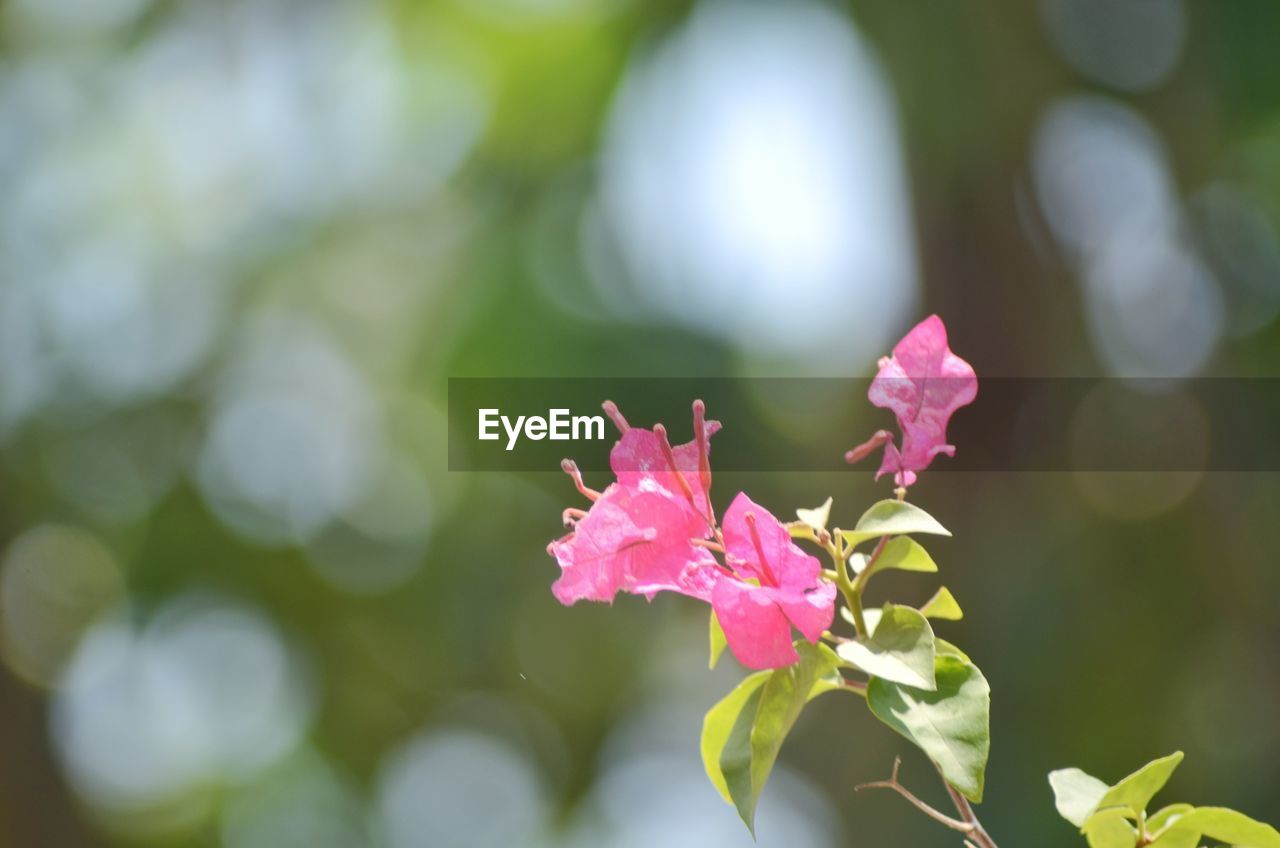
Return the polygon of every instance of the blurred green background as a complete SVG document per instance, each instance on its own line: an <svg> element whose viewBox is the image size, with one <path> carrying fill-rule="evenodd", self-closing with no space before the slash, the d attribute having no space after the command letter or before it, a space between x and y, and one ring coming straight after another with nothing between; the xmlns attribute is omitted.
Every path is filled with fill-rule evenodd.
<svg viewBox="0 0 1280 848"><path fill-rule="evenodd" d="M905 328L936 311L980 376L1270 376L1280 369L1280 6L1267 0L1207 3L1112 0L925 4L637 0L10 0L0 5L0 527L0 846L81 846L750 846L745 830L703 777L696 747L702 713L743 674L731 661L705 671L705 608L675 596L562 609L548 591L558 569L543 550L576 495L562 474L450 473L445 451L448 376L866 376ZM1045 846L1079 843L1053 810L1045 772L1074 764L1110 780L1174 748L1189 753L1169 799L1229 804L1258 817L1280 819L1279 481L1272 474L1172 474L927 474L911 496L956 533L931 548L969 618L942 630L981 664L994 688L993 747L983 818L998 841ZM952 846L954 838L891 796L852 792L905 755L904 780L940 803L928 764L850 700L813 704L785 748L759 814L761 846ZM835 495L835 521L847 525L889 487L872 483L870 464L839 475L719 474L721 506L742 486L781 516ZM868 407L862 432L824 429L824 411L865 406L863 398L816 398L813 418L776 421L767 396L753 399L782 452L823 445L835 456L889 420ZM1177 387L1156 407L1194 452L1215 437ZM1079 410L1082 448L1105 431L1107 405L1149 402L1112 387ZM923 601L934 585L916 574L883 580L898 598ZM686 439L688 397L670 397L670 427Z"/></svg>

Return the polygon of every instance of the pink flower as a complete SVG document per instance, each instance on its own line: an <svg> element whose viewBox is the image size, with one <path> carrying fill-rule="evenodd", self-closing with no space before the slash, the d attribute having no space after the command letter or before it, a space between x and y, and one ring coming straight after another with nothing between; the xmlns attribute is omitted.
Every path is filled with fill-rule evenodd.
<svg viewBox="0 0 1280 848"><path fill-rule="evenodd" d="M784 667L799 660L792 642L792 626L814 644L833 621L836 586L821 579L821 564L794 544L784 524L741 492L725 514L723 528L726 562L734 573L718 573L711 595L711 603L730 648L741 663L755 669Z"/></svg>
<svg viewBox="0 0 1280 848"><path fill-rule="evenodd" d="M604 406L623 434L609 456L617 480L602 493L587 489L576 466L566 459L564 466L579 490L593 502L589 511L566 510L572 531L547 547L563 571L552 587L555 597L567 606L583 600L611 602L619 591L651 597L662 591L672 591L711 603L731 650L743 664L756 669L788 666L799 659L791 640L793 627L815 644L833 620L836 586L822 580L820 562L796 546L781 521L740 493L717 529L710 499L709 440L719 428L718 422L704 420L702 402L694 402L695 441L672 447L661 424L651 431L630 427L612 403ZM725 565L716 560L711 549L724 551Z"/></svg>
<svg viewBox="0 0 1280 848"><path fill-rule="evenodd" d="M673 495L679 495L687 506L697 505L693 515L698 518L704 531L714 516L709 497L709 480L704 484L701 477L698 440L671 447L661 424L651 430L632 428L625 431L610 453L610 465L620 485L635 489L654 485ZM702 424L706 442L721 428L720 421L709 421Z"/></svg>
<svg viewBox="0 0 1280 848"><path fill-rule="evenodd" d="M708 601L718 564L708 549L696 543L711 537L714 518L710 505L709 439L721 427L717 421L704 421L701 401L694 404L695 429L702 434L687 444L672 447L661 424L651 431L630 426L611 402L604 408L623 434L609 455L617 480L601 494L586 487L576 466L567 459L563 465L581 492L593 501L590 511L566 510L566 521L574 523L571 532L548 546L548 551L557 561L563 572L552 588L556 597L567 606L581 600L610 602L619 591L652 597L659 591L675 591Z"/></svg>
<svg viewBox="0 0 1280 848"><path fill-rule="evenodd" d="M708 549L694 545L691 540L710 534L703 520L691 521L687 503L665 491L626 486L618 483L610 485L567 535L547 548L562 568L561 577L551 586L555 597L567 606L579 600L610 602L619 591L653 597L658 591L675 591L709 601L717 561Z"/></svg>
<svg viewBox="0 0 1280 848"><path fill-rule="evenodd" d="M882 431L866 444L849 452L847 459L855 462L879 444L884 444L884 457L876 478L893 472L896 484L905 487L915 483L916 472L926 469L937 454L954 455L955 447L946 442L946 428L952 413L976 399L977 379L973 368L949 349L945 326L938 316L932 315L913 328L894 348L892 356L881 359L878 373L872 382L868 396L873 404L894 411L901 431L900 445L894 445L891 435Z"/></svg>

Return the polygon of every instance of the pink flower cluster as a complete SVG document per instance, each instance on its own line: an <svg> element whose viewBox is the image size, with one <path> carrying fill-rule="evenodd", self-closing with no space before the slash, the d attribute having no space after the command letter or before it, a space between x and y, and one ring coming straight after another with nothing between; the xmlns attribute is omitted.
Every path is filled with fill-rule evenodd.
<svg viewBox="0 0 1280 848"><path fill-rule="evenodd" d="M602 493L587 488L575 463L566 459L562 466L591 504L589 510L567 509L564 518L571 532L547 546L563 572L552 588L557 599L569 606L580 600L611 602L619 591L649 597L666 590L710 603L731 650L741 663L755 669L786 667L799 659L792 640L793 629L813 644L833 622L836 586L823 578L820 562L795 545L785 524L742 492L736 496L719 524L711 500L710 438L721 428L718 422L706 420L702 401L693 402L694 440L674 447L661 423L650 430L630 426L614 404L606 402L603 407L622 434L609 455L615 479ZM903 433L900 449L885 430L846 456L852 462L883 446L885 456L877 477L892 472L899 486L909 486L937 453L955 453L944 440L950 414L976 397L976 377L971 367L948 350L943 323L934 315L912 330L882 362L869 394L873 404L894 410Z"/></svg>
<svg viewBox="0 0 1280 848"><path fill-rule="evenodd" d="M650 430L631 427L611 403L604 407L623 434L610 453L610 463L617 480L600 493L587 489L575 465L566 460L565 469L592 503L590 510L565 512L573 530L547 548L563 569L552 589L557 599L569 606L579 600L611 601L619 591L652 597L660 591L672 591L711 603L729 647L743 664L756 669L787 666L799 659L792 643L792 627L813 643L833 621L836 586L822 580L819 561L793 544L788 531L778 519L740 492L718 526L710 499L710 438L719 428L719 422L705 421L702 402L694 403L695 441L672 447L661 424Z"/></svg>

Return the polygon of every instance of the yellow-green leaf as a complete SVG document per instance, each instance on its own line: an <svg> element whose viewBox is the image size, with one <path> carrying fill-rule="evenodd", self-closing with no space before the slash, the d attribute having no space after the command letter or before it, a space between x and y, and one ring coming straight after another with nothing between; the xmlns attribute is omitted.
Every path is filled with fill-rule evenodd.
<svg viewBox="0 0 1280 848"><path fill-rule="evenodd" d="M1097 809L1102 810L1113 807L1125 808L1134 819L1144 811L1151 800L1165 785L1182 760L1184 755L1180 751L1151 762L1112 786L1098 802Z"/></svg>
<svg viewBox="0 0 1280 848"><path fill-rule="evenodd" d="M1078 828L1083 828L1084 824L1098 808L1098 803L1109 789L1109 785L1075 767L1051 772L1048 778L1055 797L1055 805L1060 815Z"/></svg>
<svg viewBox="0 0 1280 848"><path fill-rule="evenodd" d="M888 535L903 535L917 533L951 536L950 532L925 511L904 501L892 500L883 500L873 505L859 520L854 529L841 532L848 545L855 546L870 539Z"/></svg>
<svg viewBox="0 0 1280 848"><path fill-rule="evenodd" d="M1236 846L1247 846L1251 848L1280 848L1280 833L1274 828L1231 809L1215 807L1201 807L1183 814L1168 830L1170 834L1178 832L1192 833Z"/></svg>
<svg viewBox="0 0 1280 848"><path fill-rule="evenodd" d="M891 569L897 570L932 573L938 570L937 565L923 547L908 536L901 536L890 540L870 565L872 574Z"/></svg>
<svg viewBox="0 0 1280 848"><path fill-rule="evenodd" d="M972 662L968 655L955 645L935 635L935 654L940 655L955 656L967 662Z"/></svg>
<svg viewBox="0 0 1280 848"><path fill-rule="evenodd" d="M722 754L735 726L745 717L749 727L754 718L760 690L771 672L762 671L750 675L707 712L704 721L701 740L701 753L705 769L710 780L727 802L733 803L720 763Z"/></svg>
<svg viewBox="0 0 1280 848"><path fill-rule="evenodd" d="M815 531L820 531L825 529L827 525L833 500L829 496L822 505L813 509L797 509L796 514L799 520Z"/></svg>
<svg viewBox="0 0 1280 848"><path fill-rule="evenodd" d="M1181 831L1176 828L1162 833L1148 844L1154 848L1197 848L1200 844L1200 834L1189 831ZM1148 830L1153 832L1149 825Z"/></svg>
<svg viewBox="0 0 1280 848"><path fill-rule="evenodd" d="M1136 830L1126 817L1121 809L1113 808L1098 811L1085 823L1084 832L1090 848L1135 848L1139 839Z"/></svg>
<svg viewBox="0 0 1280 848"><path fill-rule="evenodd" d="M719 623L713 609L709 617L709 645L710 649L709 660L709 669L714 669L727 646L727 640L722 628Z"/></svg>
<svg viewBox="0 0 1280 848"><path fill-rule="evenodd" d="M711 710L704 721L702 756L708 775L721 794L735 806L743 820L752 830L755 807L786 737L807 702L825 692L841 688L837 668L840 661L827 646L798 641L794 644L801 659L789 667L754 674Z"/></svg>
<svg viewBox="0 0 1280 848"><path fill-rule="evenodd" d="M1157 833L1175 822L1177 818L1193 810L1193 805L1182 803L1168 805L1148 817L1147 821L1148 831L1152 833Z"/></svg>
<svg viewBox="0 0 1280 848"><path fill-rule="evenodd" d="M954 621L963 619L963 612L951 592L945 586L938 589L934 596L919 610L928 618Z"/></svg>

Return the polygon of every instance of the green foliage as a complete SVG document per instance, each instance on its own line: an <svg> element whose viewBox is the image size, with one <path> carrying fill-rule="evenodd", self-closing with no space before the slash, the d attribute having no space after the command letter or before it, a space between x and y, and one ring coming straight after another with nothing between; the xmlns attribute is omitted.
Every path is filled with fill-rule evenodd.
<svg viewBox="0 0 1280 848"><path fill-rule="evenodd" d="M1280 848L1280 832L1237 811L1218 807L1197 808L1187 804L1173 804L1147 817L1146 808L1152 799L1165 785L1183 758L1181 751L1151 762L1111 787L1075 768L1052 772L1049 777L1058 811L1067 820L1081 829L1091 848L1132 848L1136 845L1150 845L1162 848L1197 848L1205 838L1247 848Z"/></svg>
<svg viewBox="0 0 1280 848"><path fill-rule="evenodd" d="M714 669L727 646L727 640L723 630L719 623L713 609L709 615L709 669Z"/></svg>
<svg viewBox="0 0 1280 848"><path fill-rule="evenodd" d="M973 662L966 653L953 644L935 635L935 651L937 656L954 656L971 663Z"/></svg>
<svg viewBox="0 0 1280 848"><path fill-rule="evenodd" d="M950 536L950 532L925 511L904 501L882 499L865 512L853 530L842 531L845 543L851 547L879 537L904 535L917 533Z"/></svg>
<svg viewBox="0 0 1280 848"><path fill-rule="evenodd" d="M1151 762L1113 786L1098 800L1097 809L1123 808L1129 816L1136 817L1143 812L1150 801L1166 784L1184 757L1181 751Z"/></svg>
<svg viewBox="0 0 1280 848"><path fill-rule="evenodd" d="M1165 832L1171 834L1194 834L1199 839L1205 837L1238 846L1248 846L1252 848L1278 848L1280 844L1280 833L1274 828L1231 809L1216 807L1204 807L1191 810L1176 818Z"/></svg>
<svg viewBox="0 0 1280 848"><path fill-rule="evenodd" d="M950 591L945 586L939 588L933 597L920 608L920 612L927 618L956 621L963 619L963 611Z"/></svg>
<svg viewBox="0 0 1280 848"><path fill-rule="evenodd" d="M882 679L932 691L936 689L934 672L935 648L934 634L924 615L910 607L886 604L878 617L867 621L871 632L839 645L836 650L840 658L858 670Z"/></svg>
<svg viewBox="0 0 1280 848"><path fill-rule="evenodd" d="M871 567L871 574L886 570L898 570L931 573L937 572L938 568L934 561L922 546L909 537L901 536L890 541L876 558Z"/></svg>
<svg viewBox="0 0 1280 848"><path fill-rule="evenodd" d="M1182 803L1169 805L1148 817L1147 821L1148 829L1154 832L1161 830L1172 823L1173 819L1193 810L1195 806L1188 804Z"/></svg>
<svg viewBox="0 0 1280 848"><path fill-rule="evenodd" d="M983 794L985 770L990 748L989 714L990 710L990 691L988 683L975 665L959 656L940 655L935 658L936 689L932 691L912 687L877 678L871 679L867 692L868 705L877 718L921 748L950 784L971 801L980 802Z"/></svg>
<svg viewBox="0 0 1280 848"><path fill-rule="evenodd" d="M1049 781L1055 796L1055 805L1060 815L1075 826L1082 828L1085 823L1098 808L1098 803L1109 789L1106 783L1076 768L1056 770L1049 775Z"/></svg>
<svg viewBox="0 0 1280 848"><path fill-rule="evenodd" d="M939 566L911 534L950 535L942 525L918 507L896 500L879 501L864 514L853 531L838 531L834 544L827 532L831 499L814 510L796 510L800 521L790 526L792 537L814 542L831 556L846 604L839 616L853 628L853 637L825 634L834 647L795 642L801 660L790 667L752 674L706 714L700 752L712 783L752 830L756 805L785 739L809 700L829 690L861 692L875 717L921 749L953 789L972 802L981 802L990 747L990 685L963 650L935 634L929 620L961 620L964 612L950 591L942 586L919 609L889 602L877 609L862 608L862 592L873 576L888 569L935 574ZM1280 832L1231 809L1174 804L1147 815L1146 808L1171 777L1184 756L1177 752L1149 763L1112 786L1074 767L1049 774L1058 812L1080 830L1090 848L1201 848L1202 840L1215 840L1242 848L1280 848ZM714 668L727 643L713 612L709 623L710 663ZM980 830L967 829L969 844L994 845ZM874 539L884 540L872 553L852 551L852 547ZM865 689L844 679L845 672L866 674ZM893 779L872 786L901 789L895 768ZM972 811L957 801L959 814L972 817Z"/></svg>
<svg viewBox="0 0 1280 848"><path fill-rule="evenodd" d="M1107 809L1091 815L1086 821L1083 830L1090 848L1134 848L1138 840L1137 832L1119 809Z"/></svg>
<svg viewBox="0 0 1280 848"><path fill-rule="evenodd" d="M709 712L704 721L701 749L704 766L712 782L725 798L736 807L743 821L753 830L755 807L785 739L808 701L819 695L843 687L837 669L840 659L825 645L814 646L802 641L795 644L800 661L786 668L752 674Z"/></svg>
<svg viewBox="0 0 1280 848"><path fill-rule="evenodd" d="M816 532L819 532L826 529L833 501L829 496L822 505L813 509L796 509L796 515L802 523Z"/></svg>
<svg viewBox="0 0 1280 848"><path fill-rule="evenodd" d="M708 711L704 719L701 741L701 754L705 769L711 782L729 803L734 803L726 778L721 768L721 758L736 730L735 747L740 747L742 743L741 737L745 734L749 740L750 729L758 706L761 688L772 672L762 671L748 676L726 696Z"/></svg>

